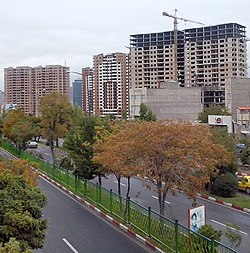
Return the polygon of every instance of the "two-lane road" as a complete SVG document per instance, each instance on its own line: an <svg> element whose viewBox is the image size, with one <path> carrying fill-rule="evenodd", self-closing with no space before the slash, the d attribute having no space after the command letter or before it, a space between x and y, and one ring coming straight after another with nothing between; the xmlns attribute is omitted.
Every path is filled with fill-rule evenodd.
<svg viewBox="0 0 250 253"><path fill-rule="evenodd" d="M73 253L98 253L96 252L107 253L113 252L120 253L137 253L154 252L142 244L129 236L106 221L102 219L93 211L73 199L44 179L39 179L39 186L46 195L48 199L48 205L43 209L44 218L49 220L49 227L46 236L44 248L36 251L38 253Z"/></svg>

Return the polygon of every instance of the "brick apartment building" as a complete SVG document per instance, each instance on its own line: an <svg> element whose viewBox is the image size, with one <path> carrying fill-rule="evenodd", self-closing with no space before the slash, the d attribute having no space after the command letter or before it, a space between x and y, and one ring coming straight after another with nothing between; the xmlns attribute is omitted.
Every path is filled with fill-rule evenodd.
<svg viewBox="0 0 250 253"><path fill-rule="evenodd" d="M70 70L69 67L58 65L47 65L44 67L40 66L34 67L25 66L13 68L14 67L5 68L4 71L5 104L16 104L18 108L22 108L26 114L38 116L39 114L40 101L42 97L52 92L57 92L69 95L70 82L70 78L69 74Z"/></svg>

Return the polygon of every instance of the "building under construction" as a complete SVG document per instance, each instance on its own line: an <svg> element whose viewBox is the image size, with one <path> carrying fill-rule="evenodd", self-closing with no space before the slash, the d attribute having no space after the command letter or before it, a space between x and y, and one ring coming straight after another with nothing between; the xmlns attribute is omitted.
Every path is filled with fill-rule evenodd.
<svg viewBox="0 0 250 253"><path fill-rule="evenodd" d="M212 104L219 104L224 105L225 99L225 94L224 87L228 78L243 78L247 77L247 50L245 26L240 25L236 23L229 23L212 26L207 26L198 28L186 29L182 31L177 31L176 36L178 39L174 38L176 31L145 34L130 35L131 70L131 88L143 88L141 87L155 88L162 82L177 81L178 85L187 87L198 86L202 87L202 101L205 106Z"/></svg>

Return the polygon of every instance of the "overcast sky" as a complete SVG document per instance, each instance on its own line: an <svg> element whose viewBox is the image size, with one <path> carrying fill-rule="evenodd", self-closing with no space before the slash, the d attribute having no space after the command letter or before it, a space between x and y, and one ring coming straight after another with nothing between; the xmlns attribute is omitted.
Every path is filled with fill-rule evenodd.
<svg viewBox="0 0 250 253"><path fill-rule="evenodd" d="M82 67L92 66L92 56L100 53L129 52L126 48L129 44L129 35L133 34L169 31L173 29L173 19L161 16L163 11L174 14L174 9L178 10L178 16L211 25L234 22L247 26L247 34L250 38L250 0L239 0L235 1L217 0L128 0L18 0L1 0L0 29L0 70L0 89L3 89L3 75L5 67L49 65L54 64L67 65L74 71L80 72ZM180 21L178 25L179 29L190 28L200 26L189 22L185 23ZM250 58L250 52L247 57Z"/></svg>

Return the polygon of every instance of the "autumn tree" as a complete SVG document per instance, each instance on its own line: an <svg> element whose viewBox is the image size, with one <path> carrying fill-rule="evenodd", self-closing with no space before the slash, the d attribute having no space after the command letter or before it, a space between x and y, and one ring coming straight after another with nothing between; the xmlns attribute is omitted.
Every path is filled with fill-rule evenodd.
<svg viewBox="0 0 250 253"><path fill-rule="evenodd" d="M221 146L212 142L212 134L209 127L202 125L193 125L189 123L181 122L176 123L170 122L134 122L127 125L125 129L120 131L114 136L107 139L106 144L103 144L100 154L97 154L97 159L101 164L114 170L121 168L120 173L128 173L129 176L134 175L140 172L141 175L148 176L156 186L158 197L160 213L164 214L165 201L168 192L171 191L175 195L175 189L182 190L195 201L197 192L203 192L205 183L209 181L211 175L216 174L218 164L227 164L230 154Z"/></svg>
<svg viewBox="0 0 250 253"><path fill-rule="evenodd" d="M16 251L12 252L19 252L18 249L20 246L21 252L29 252L25 250L32 250L42 248L45 237L45 233L47 226L47 222L41 219L42 215L41 208L43 208L46 202L46 197L39 189L30 185L20 176L14 176L7 173L0 173L0 245L4 245L3 247L14 247ZM13 237L18 244L13 242Z"/></svg>
<svg viewBox="0 0 250 253"><path fill-rule="evenodd" d="M53 159L53 163L55 163L56 159L54 150L54 146L58 138L62 138L66 136L71 122L72 112L72 106L67 95L54 92L52 92L41 99L41 119L42 135L48 142L50 147L51 153Z"/></svg>
<svg viewBox="0 0 250 253"><path fill-rule="evenodd" d="M113 131L95 144L95 152L94 161L95 161L101 164L105 173L112 173L116 176L118 183L118 194L121 195L121 191L120 182L122 177L127 178L127 189L126 198L130 197L129 196L130 190L130 178L140 173L141 173L141 168L137 166L137 155L132 144L135 136L133 131L131 131L131 125L134 126L134 124L128 122L124 125L123 123L117 124L113 126Z"/></svg>
<svg viewBox="0 0 250 253"><path fill-rule="evenodd" d="M36 164L33 163L31 164L24 160L15 160L11 161L7 160L1 160L0 163L0 175L6 173L7 173L14 176L22 176L22 177L28 184L32 186L36 186L37 185L38 173L33 170L34 167L36 167Z"/></svg>
<svg viewBox="0 0 250 253"><path fill-rule="evenodd" d="M24 149L26 148L26 144L28 140L32 139L32 138L35 134L35 130L34 126L30 121L27 115L26 117L24 113L22 110L18 109L19 110L14 110L9 112L5 117L3 121L3 126L2 131L5 136L9 139L14 142L19 150Z"/></svg>
<svg viewBox="0 0 250 253"><path fill-rule="evenodd" d="M226 108L218 105L212 105L208 107L205 107L201 113L200 112L198 116L198 120L199 120L203 123L208 123L208 115L230 115L230 114L227 109L224 109Z"/></svg>

